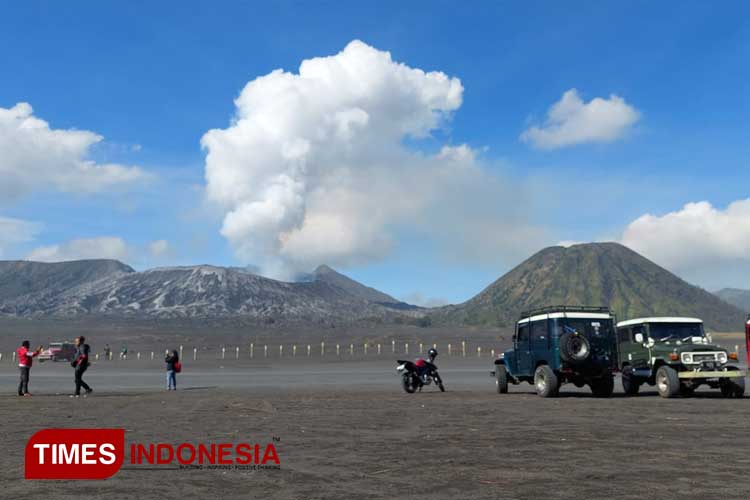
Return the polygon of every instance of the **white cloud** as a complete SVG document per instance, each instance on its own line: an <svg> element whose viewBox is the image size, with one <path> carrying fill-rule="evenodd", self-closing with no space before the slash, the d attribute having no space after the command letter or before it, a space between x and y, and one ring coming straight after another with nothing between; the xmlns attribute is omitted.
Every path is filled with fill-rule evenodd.
<svg viewBox="0 0 750 500"><path fill-rule="evenodd" d="M63 244L46 246L42 246L35 249L26 257L26 260L46 262L55 262L88 259L114 259L124 261L128 259L133 253L124 240L118 237L97 237L99 238L79 239L75 239Z"/></svg>
<svg viewBox="0 0 750 500"><path fill-rule="evenodd" d="M430 297L426 296L420 292L414 292L405 296L402 300L407 303L423 307L438 307L445 306L451 303L446 299L437 297Z"/></svg>
<svg viewBox="0 0 750 500"><path fill-rule="evenodd" d="M229 128L209 130L200 141L207 152L205 171L208 197L225 211L222 231L241 261L259 265L265 274L285 278L323 263L344 267L383 258L395 245L397 230L418 231L484 252L502 253L497 247L513 247L513 238L499 235L514 225L514 216L504 213L506 204L498 192L506 190L499 180L485 173L477 162L476 152L466 145L447 146L433 156L406 149L404 139L425 137L441 126L461 104L463 88L459 80L438 72L427 72L392 61L390 54L355 40L337 55L302 61L298 74L277 70L249 82L235 101L236 114ZM486 233L497 234L496 241L487 242ZM478 236L487 243L478 245Z"/></svg>
<svg viewBox="0 0 750 500"><path fill-rule="evenodd" d="M707 266L714 267L722 263L734 263L738 261L750 262L750 198L733 202L724 210L713 207L708 201L687 204L680 210L660 216L645 214L628 225L622 236L622 243L658 263L675 271L689 270L694 267Z"/></svg>
<svg viewBox="0 0 750 500"><path fill-rule="evenodd" d="M598 142L611 142L624 136L640 118L640 113L633 107L626 103L624 99L614 94L607 99L597 97L585 104L575 88L564 93L561 99L549 109L545 123L540 126L532 126L521 134L520 139L540 149L554 149L583 143Z"/></svg>
<svg viewBox="0 0 750 500"><path fill-rule="evenodd" d="M15 245L32 241L41 229L41 224L35 222L0 216L0 256L2 256L5 250Z"/></svg>
<svg viewBox="0 0 750 500"><path fill-rule="evenodd" d="M164 256L169 250L169 245L167 240L162 239L151 242L148 246L148 251L151 256L156 258Z"/></svg>
<svg viewBox="0 0 750 500"><path fill-rule="evenodd" d="M95 192L117 185L143 180L149 176L137 167L128 167L116 164L99 164L86 158L91 146L101 141L102 137L90 131L54 129L50 128L49 124L33 115L32 107L27 103L19 103L11 108L0 108L0 186L0 200L13 200L35 190L50 188L68 192Z"/></svg>

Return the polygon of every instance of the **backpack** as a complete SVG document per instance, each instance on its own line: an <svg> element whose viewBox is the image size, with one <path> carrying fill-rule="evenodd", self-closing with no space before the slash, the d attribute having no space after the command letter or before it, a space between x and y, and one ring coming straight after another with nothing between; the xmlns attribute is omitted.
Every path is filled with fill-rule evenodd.
<svg viewBox="0 0 750 500"><path fill-rule="evenodd" d="M182 367L181 362L178 361L174 363L174 369L175 373L180 373L182 369Z"/></svg>

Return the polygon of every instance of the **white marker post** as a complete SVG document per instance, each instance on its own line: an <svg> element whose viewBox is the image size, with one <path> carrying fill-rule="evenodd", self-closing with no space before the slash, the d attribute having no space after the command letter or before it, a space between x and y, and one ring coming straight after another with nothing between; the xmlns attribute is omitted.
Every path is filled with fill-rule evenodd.
<svg viewBox="0 0 750 500"><path fill-rule="evenodd" d="M12 361L15 362L16 357L16 353L17 352L13 351L12 356Z"/></svg>
<svg viewBox="0 0 750 500"><path fill-rule="evenodd" d="M181 360L183 357L183 347L181 344L179 347L179 356Z"/></svg>
<svg viewBox="0 0 750 500"><path fill-rule="evenodd" d="M353 356L354 354L354 344L350 344L350 356Z"/></svg>
<svg viewBox="0 0 750 500"><path fill-rule="evenodd" d="M99 358L99 354L97 354L99 353L95 354L95 359L97 362Z"/></svg>
<svg viewBox="0 0 750 500"><path fill-rule="evenodd" d="M325 353L325 342L323 341L321 342L321 346L320 353L321 357L324 357Z"/></svg>
<svg viewBox="0 0 750 500"><path fill-rule="evenodd" d="M477 357L481 357L481 346L479 347L477 347Z"/></svg>
<svg viewBox="0 0 750 500"><path fill-rule="evenodd" d="M307 345L307 356L310 357L311 355L311 346L309 345Z"/></svg>
<svg viewBox="0 0 750 500"><path fill-rule="evenodd" d="M462 341L462 357L466 357L466 342L464 341Z"/></svg>
<svg viewBox="0 0 750 500"><path fill-rule="evenodd" d="M423 343L419 343L419 354L422 355L423 353Z"/></svg>
<svg viewBox="0 0 750 500"><path fill-rule="evenodd" d="M268 356L268 346L266 345L264 345L264 358L267 358Z"/></svg>
<svg viewBox="0 0 750 500"><path fill-rule="evenodd" d="M448 344L448 356L452 356L452 345L450 344Z"/></svg>
<svg viewBox="0 0 750 500"><path fill-rule="evenodd" d="M367 356L368 352L368 345L369 344L365 343L363 345L363 351L365 356Z"/></svg>
<svg viewBox="0 0 750 500"><path fill-rule="evenodd" d="M222 354L221 359L223 360L225 359L225 355L226 349L223 345L221 350Z"/></svg>
<svg viewBox="0 0 750 500"><path fill-rule="evenodd" d="M151 351L150 356L151 361L155 360L154 359L154 353L155 352ZM181 358L183 357L181 356L180 356Z"/></svg>
<svg viewBox="0 0 750 500"><path fill-rule="evenodd" d="M340 356L340 345L338 344L336 344L336 353L337 357Z"/></svg>
<svg viewBox="0 0 750 500"><path fill-rule="evenodd" d="M408 342L404 344L404 352L407 356L409 353L409 344Z"/></svg>
<svg viewBox="0 0 750 500"><path fill-rule="evenodd" d="M238 360L239 359L240 349L239 347L236 347L236 351L235 358Z"/></svg>
<svg viewBox="0 0 750 500"><path fill-rule="evenodd" d="M197 360L197 348L194 348L193 351L193 359L194 361Z"/></svg>
<svg viewBox="0 0 750 500"><path fill-rule="evenodd" d="M381 354L381 344L377 344L377 355L380 356Z"/></svg>
<svg viewBox="0 0 750 500"><path fill-rule="evenodd" d="M394 353L395 355L396 349L395 344L395 340L392 340L392 353Z"/></svg>
<svg viewBox="0 0 750 500"><path fill-rule="evenodd" d="M292 354L293 352L293 357L296 357L297 348L296 344L294 346L293 344Z"/></svg>
<svg viewBox="0 0 750 500"><path fill-rule="evenodd" d="M280 345L279 348L279 358L282 358L283 356L283 345Z"/></svg>
<svg viewBox="0 0 750 500"><path fill-rule="evenodd" d="M250 346L250 359L253 359L254 357L254 343L251 343Z"/></svg>
<svg viewBox="0 0 750 500"><path fill-rule="evenodd" d="M491 358L493 358L494 360L495 356L495 351L493 348L491 351Z"/></svg>
<svg viewBox="0 0 750 500"><path fill-rule="evenodd" d="M139 361L141 357L141 353L139 351L137 354L137 360Z"/></svg>

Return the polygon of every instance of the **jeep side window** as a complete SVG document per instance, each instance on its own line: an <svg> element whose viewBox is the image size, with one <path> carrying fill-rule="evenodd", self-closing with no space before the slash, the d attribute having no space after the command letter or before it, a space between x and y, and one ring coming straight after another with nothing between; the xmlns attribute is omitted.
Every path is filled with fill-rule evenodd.
<svg viewBox="0 0 750 500"><path fill-rule="evenodd" d="M529 335L529 326L528 322L518 326L517 343L519 346L524 345L528 345Z"/></svg>
<svg viewBox="0 0 750 500"><path fill-rule="evenodd" d="M628 328L619 328L618 331L618 340L620 343L632 341L631 330Z"/></svg>
<svg viewBox="0 0 750 500"><path fill-rule="evenodd" d="M546 348L548 342L547 339L547 333L548 319L541 320L535 321L531 324L531 341L535 348Z"/></svg>

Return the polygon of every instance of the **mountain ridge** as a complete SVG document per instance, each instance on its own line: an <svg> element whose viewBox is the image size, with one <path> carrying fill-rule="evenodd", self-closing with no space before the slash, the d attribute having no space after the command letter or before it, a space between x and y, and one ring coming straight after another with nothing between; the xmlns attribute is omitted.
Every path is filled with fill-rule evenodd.
<svg viewBox="0 0 750 500"><path fill-rule="evenodd" d="M735 288L725 288L713 293L721 299L741 309L742 310L750 312L750 290Z"/></svg>
<svg viewBox="0 0 750 500"><path fill-rule="evenodd" d="M617 243L589 243L567 247L557 246L545 248L533 255L488 286L478 294L464 303L433 310L430 314L434 322L452 324L509 326L514 323L521 311L537 307L565 304L608 306L622 319L644 316L697 316L703 318L708 328L723 331L736 331L741 327L744 313L710 293L685 281L630 249Z"/></svg>
<svg viewBox="0 0 750 500"><path fill-rule="evenodd" d="M52 264L23 261L7 261L0 269L0 315L30 317L40 316L69 317L85 315L120 317L138 317L175 318L240 316L265 322L278 320L333 321L352 321L375 318L385 318L395 315L414 315L417 308L409 309L388 295L354 281L326 266L312 280L304 282L284 282L256 275L246 269L205 265L154 268L138 272L117 261L74 261ZM50 281L68 269L68 279L58 286L52 286ZM79 270L88 266L107 268L98 272L83 273Z"/></svg>

